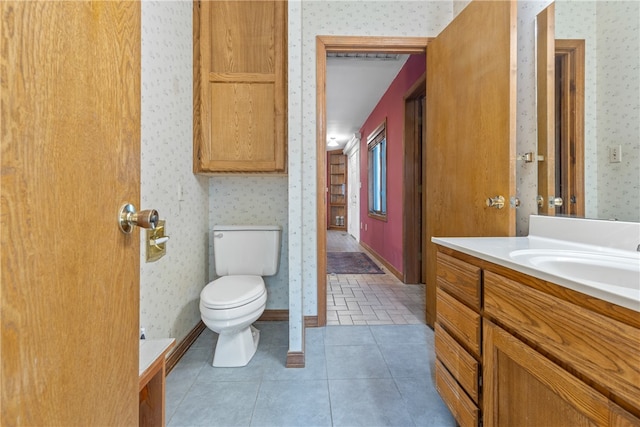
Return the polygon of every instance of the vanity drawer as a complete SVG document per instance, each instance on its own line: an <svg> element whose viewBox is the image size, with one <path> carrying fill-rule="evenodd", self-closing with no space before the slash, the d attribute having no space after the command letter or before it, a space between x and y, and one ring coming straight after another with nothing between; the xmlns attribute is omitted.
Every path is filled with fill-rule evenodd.
<svg viewBox="0 0 640 427"><path fill-rule="evenodd" d="M437 295L436 309L437 313L437 322L441 325L454 337L475 356L479 359L480 353L481 319L479 314L468 307L440 288L437 288Z"/></svg>
<svg viewBox="0 0 640 427"><path fill-rule="evenodd" d="M437 282L438 286L444 289L450 294L479 310L481 305L481 270L480 268L458 259L442 253L438 251L437 256Z"/></svg>
<svg viewBox="0 0 640 427"><path fill-rule="evenodd" d="M435 365L436 388L453 415L457 423L461 427L474 427L478 426L480 413L477 407L447 370L442 363L436 360Z"/></svg>
<svg viewBox="0 0 640 427"><path fill-rule="evenodd" d="M517 333L533 345L559 360L571 369L613 394L623 399L631 405L637 407L640 394L640 330L620 322L486 270L484 276L484 314Z"/></svg>
<svg viewBox="0 0 640 427"><path fill-rule="evenodd" d="M477 360L474 358L461 346L437 323L435 325L435 350L437 358L443 363L450 373L460 384L473 400L474 402L478 403L479 397L479 376L480 366Z"/></svg>

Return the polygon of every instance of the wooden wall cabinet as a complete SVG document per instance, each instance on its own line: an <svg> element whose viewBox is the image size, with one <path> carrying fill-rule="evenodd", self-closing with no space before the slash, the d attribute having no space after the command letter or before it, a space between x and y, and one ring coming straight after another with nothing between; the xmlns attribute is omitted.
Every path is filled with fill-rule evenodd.
<svg viewBox="0 0 640 427"><path fill-rule="evenodd" d="M438 288L436 335L436 384L438 390L460 425L507 426L640 426L640 316L635 312L467 255L439 247L447 254L438 252L437 266ZM476 335L480 343L480 352L476 352ZM479 323L483 331L475 331Z"/></svg>
<svg viewBox="0 0 640 427"><path fill-rule="evenodd" d="M347 230L347 157L342 153L341 149L328 152L328 213L329 229Z"/></svg>
<svg viewBox="0 0 640 427"><path fill-rule="evenodd" d="M284 172L286 168L287 108L287 1L215 1L194 2L194 173L237 172Z"/></svg>

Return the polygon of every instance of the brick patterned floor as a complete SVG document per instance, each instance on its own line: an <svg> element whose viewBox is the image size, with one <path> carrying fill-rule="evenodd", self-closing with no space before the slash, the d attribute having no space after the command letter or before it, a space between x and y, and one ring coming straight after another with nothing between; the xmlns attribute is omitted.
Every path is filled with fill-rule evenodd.
<svg viewBox="0 0 640 427"><path fill-rule="evenodd" d="M377 325L400 324L425 324L425 292L423 284L404 284L393 275L372 256L368 254L381 268L386 274L327 274L327 325ZM348 233L341 231L327 230L327 252L351 251L359 251L367 253Z"/></svg>

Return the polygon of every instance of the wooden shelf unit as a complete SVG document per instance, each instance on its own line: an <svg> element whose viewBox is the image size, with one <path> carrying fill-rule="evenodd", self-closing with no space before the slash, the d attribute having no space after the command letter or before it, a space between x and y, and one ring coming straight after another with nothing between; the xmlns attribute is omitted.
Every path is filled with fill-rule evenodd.
<svg viewBox="0 0 640 427"><path fill-rule="evenodd" d="M340 149L328 152L328 219L328 229L347 230L347 159Z"/></svg>

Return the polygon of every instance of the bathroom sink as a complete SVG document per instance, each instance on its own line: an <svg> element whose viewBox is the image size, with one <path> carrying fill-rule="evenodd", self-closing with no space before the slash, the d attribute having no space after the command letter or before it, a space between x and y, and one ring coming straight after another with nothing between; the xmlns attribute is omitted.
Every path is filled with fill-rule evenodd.
<svg viewBox="0 0 640 427"><path fill-rule="evenodd" d="M567 250L525 249L510 252L510 258L515 261L561 277L597 285L604 285L625 288L631 290L640 290L640 254L631 253L619 255Z"/></svg>

